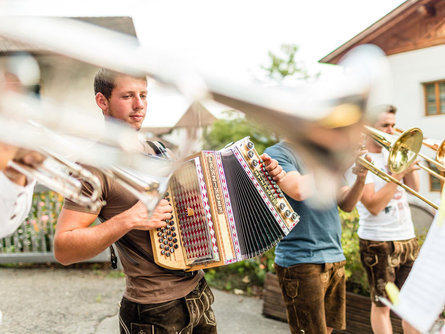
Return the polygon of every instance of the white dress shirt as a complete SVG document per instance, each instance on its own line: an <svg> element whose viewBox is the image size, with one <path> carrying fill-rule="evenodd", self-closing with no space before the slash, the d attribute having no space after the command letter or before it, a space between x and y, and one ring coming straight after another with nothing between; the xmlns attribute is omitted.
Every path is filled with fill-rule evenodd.
<svg viewBox="0 0 445 334"><path fill-rule="evenodd" d="M27 185L23 187L16 184L9 180L4 173L0 171L0 238L1 238L13 233L18 227L27 217L31 208L32 204L33 190L37 181L28 179Z"/></svg>

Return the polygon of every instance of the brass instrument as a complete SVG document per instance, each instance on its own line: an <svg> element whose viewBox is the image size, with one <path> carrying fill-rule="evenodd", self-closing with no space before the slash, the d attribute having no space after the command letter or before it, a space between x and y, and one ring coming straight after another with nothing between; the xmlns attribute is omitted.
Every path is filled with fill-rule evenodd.
<svg viewBox="0 0 445 334"><path fill-rule="evenodd" d="M381 51L377 54L376 48L369 45L361 47L341 64L346 70L333 81L312 86L308 84L297 89L288 90L263 86L258 84L237 82L229 78L198 70L176 53L166 57L164 53L156 49L142 48L134 37L128 36L87 23L69 19L37 17L16 17L4 17L0 22L0 33L14 40L33 45L45 50L116 71L133 75L148 75L164 85L174 87L192 102L211 99L245 113L247 117L251 117L292 142L308 167L317 175L316 180L324 183L316 188L323 193L316 198L331 198L334 194L334 189L343 174L353 162L353 145L357 142L361 129L369 93L378 76L382 72L380 66L385 59ZM330 182L332 186L326 186L326 182ZM31 37L30 30L34 32Z"/></svg>
<svg viewBox="0 0 445 334"><path fill-rule="evenodd" d="M428 141L436 141L431 139L430 139L426 139L421 143L425 146L437 152L436 153L435 159L432 159L420 153L418 155L424 159L425 160L435 165L439 170L444 171L445 171L445 140L441 141L443 142L437 141L437 143L429 144ZM430 173L437 177L443 181L445 180L441 175L436 173L433 171ZM398 132L403 132L403 130L396 128L395 130ZM430 170L431 169L426 170L429 172ZM420 166L419 164L419 167L424 168Z"/></svg>
<svg viewBox="0 0 445 334"><path fill-rule="evenodd" d="M365 133L368 135L383 147L388 150L389 154L388 161L388 168L394 173L401 173L414 162L421 148L423 137L421 130L417 128L412 128L405 131L397 138L396 137L369 126L365 126Z"/></svg>
<svg viewBox="0 0 445 334"><path fill-rule="evenodd" d="M405 131L397 138L393 136L371 127L365 126L366 132L370 137L376 141L382 146L389 151L388 162L387 160L388 168L394 173L400 173L407 169L415 160L421 147L423 138L421 130L417 128L412 128ZM438 205L429 200L413 189L409 187L392 176L382 171L376 167L369 161L362 157L358 157L357 160L361 165L377 176L388 182L393 182L404 189L411 194L417 197L437 210L438 209Z"/></svg>
<svg viewBox="0 0 445 334"><path fill-rule="evenodd" d="M157 204L163 193L167 190L168 178L164 178L164 182L160 182L156 179L152 177L147 173L141 174L133 170L125 169L121 167L112 167L107 173L114 178L126 189L145 205L147 209L154 208ZM156 160L156 157L152 158Z"/></svg>
<svg viewBox="0 0 445 334"><path fill-rule="evenodd" d="M8 163L10 167L27 176L34 178L40 183L81 205L95 210L103 204L99 198L101 183L95 175L74 161L93 166L114 177L127 188L132 188L133 193L140 191L139 199L145 204L149 212L154 209L166 187L167 177L173 171L173 162L161 159L155 159L147 156L140 151L141 146L137 132L123 123L108 119L100 120L90 116L48 108L48 105L44 108L36 101L25 96L14 95L0 92L0 141L19 147L41 153L46 158L40 166L30 166L14 161ZM129 178L119 177L122 173L113 170L115 166L148 175L145 181L144 190L130 182ZM91 188L91 194L87 197L80 192L82 188L78 178L89 184Z"/></svg>
<svg viewBox="0 0 445 334"><path fill-rule="evenodd" d="M439 206L426 198L413 189L409 187L395 178L388 174L382 171L376 167L370 162L364 158L362 157L358 157L357 160L361 165L377 176L381 178L385 181L388 182L392 182L396 184L404 189L411 194L417 197L432 207L437 210Z"/></svg>
<svg viewBox="0 0 445 334"><path fill-rule="evenodd" d="M27 176L35 179L40 183L60 194L64 197L92 210L95 210L104 204L99 198L101 184L98 178L89 171L78 164L71 161L60 156L46 153L46 158L41 165L37 167L33 167L14 161L9 161L8 166ZM85 181L92 187L92 194L88 196L82 194L82 185L78 178Z"/></svg>

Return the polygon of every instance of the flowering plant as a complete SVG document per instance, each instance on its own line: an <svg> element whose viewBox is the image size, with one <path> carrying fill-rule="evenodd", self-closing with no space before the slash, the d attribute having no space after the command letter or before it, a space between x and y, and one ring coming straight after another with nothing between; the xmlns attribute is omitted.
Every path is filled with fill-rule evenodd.
<svg viewBox="0 0 445 334"><path fill-rule="evenodd" d="M0 253L12 253L35 252L51 252L53 248L53 238L58 215L61 209L63 201L63 197L52 191L44 191L34 193L31 211L24 223L11 235L0 240Z"/></svg>

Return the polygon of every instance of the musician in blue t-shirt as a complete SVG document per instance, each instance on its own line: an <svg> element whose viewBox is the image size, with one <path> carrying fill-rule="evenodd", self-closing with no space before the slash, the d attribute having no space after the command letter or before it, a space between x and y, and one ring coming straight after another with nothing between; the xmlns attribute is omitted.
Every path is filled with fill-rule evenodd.
<svg viewBox="0 0 445 334"><path fill-rule="evenodd" d="M278 184L285 194L292 207L300 216L300 220L294 229L277 245L275 253L275 267L286 306L289 325L292 333L312 333L319 334L332 332L333 328L340 329L345 329L345 292L346 285L344 271L345 259L341 244L341 227L337 205L344 211L351 211L360 199L363 191L367 170L362 167L355 167L357 177L356 182L350 187L345 185L340 187L337 199L333 198L330 204L321 209L316 209L308 205L308 200L311 196L314 188L313 175L306 170L300 158L297 157L289 143L284 141L264 150L268 155L278 161L287 174Z"/></svg>

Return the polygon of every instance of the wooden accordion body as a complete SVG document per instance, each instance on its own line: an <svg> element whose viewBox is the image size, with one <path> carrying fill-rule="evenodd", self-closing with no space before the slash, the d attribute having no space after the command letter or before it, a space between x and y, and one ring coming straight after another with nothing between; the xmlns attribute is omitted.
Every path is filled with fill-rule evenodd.
<svg viewBox="0 0 445 334"><path fill-rule="evenodd" d="M173 207L173 217L164 228L150 231L151 243L155 261L158 265L171 269L179 269L190 271L233 263L260 255L272 247L287 234L299 220L298 214L293 211L283 193L268 174L252 142L247 137L219 151L203 151L189 158L181 168L175 172L170 181L166 195Z"/></svg>

